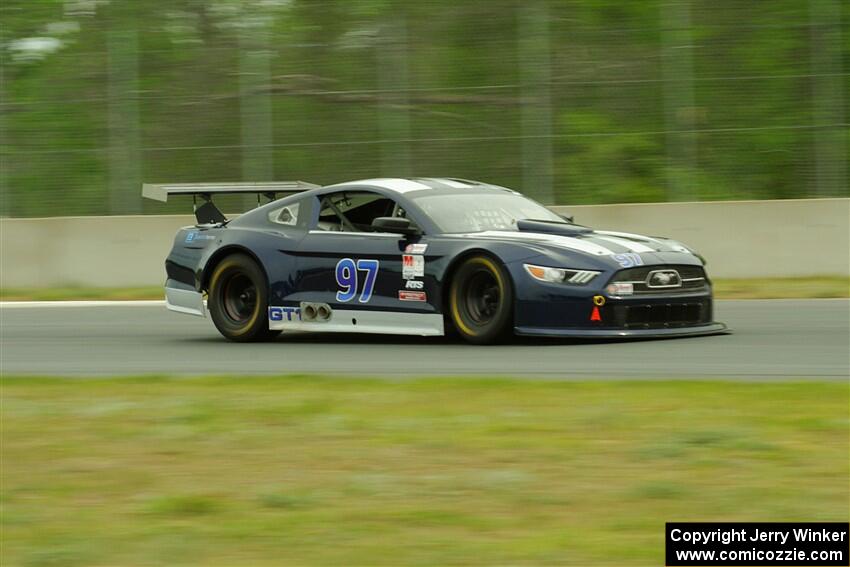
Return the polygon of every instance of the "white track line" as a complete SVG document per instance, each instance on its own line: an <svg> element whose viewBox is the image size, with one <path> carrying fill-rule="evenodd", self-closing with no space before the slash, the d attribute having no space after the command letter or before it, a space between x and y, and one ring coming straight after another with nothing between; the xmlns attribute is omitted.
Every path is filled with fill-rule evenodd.
<svg viewBox="0 0 850 567"><path fill-rule="evenodd" d="M165 300L119 300L111 301L107 300L89 301L85 300L83 301L0 301L0 308L30 308L53 307L104 307L108 306L121 307L138 307L165 306Z"/></svg>
<svg viewBox="0 0 850 567"><path fill-rule="evenodd" d="M781 301L788 302L792 301L796 302L803 301L814 301L818 302L833 301L841 301L845 302L850 301L850 298L844 297L837 297L835 298L729 298L725 299L721 298L720 299L714 298L714 301L729 302L752 302L756 301L760 302L764 301L783 302Z"/></svg>

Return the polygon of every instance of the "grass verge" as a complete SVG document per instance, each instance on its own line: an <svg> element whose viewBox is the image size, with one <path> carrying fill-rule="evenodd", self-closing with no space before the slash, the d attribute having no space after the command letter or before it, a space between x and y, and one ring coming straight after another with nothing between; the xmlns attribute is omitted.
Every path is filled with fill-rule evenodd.
<svg viewBox="0 0 850 567"><path fill-rule="evenodd" d="M59 301L82 300L160 300L164 299L164 293L162 285L154 287L103 288L91 287L32 288L0 288L0 300L5 301Z"/></svg>
<svg viewBox="0 0 850 567"><path fill-rule="evenodd" d="M805 278L723 279L715 280L715 296L720 299L815 298L843 298L850 297L850 279L839 277L811 277ZM103 300L136 300L163 299L164 295L162 286L152 287L110 288L89 288L75 287L34 289L12 288L0 289L0 301Z"/></svg>
<svg viewBox="0 0 850 567"><path fill-rule="evenodd" d="M2 379L2 565L9 565L520 565L662 565L664 521L848 520L848 385L833 383L625 382L560 382L472 379L435 379L398 382L361 379L286 378Z"/></svg>
<svg viewBox="0 0 850 567"><path fill-rule="evenodd" d="M760 299L783 298L803 299L810 298L845 298L850 297L850 279L838 277L812 277L808 278L739 279L722 279L714 282L715 286L714 290L717 298L724 299Z"/></svg>

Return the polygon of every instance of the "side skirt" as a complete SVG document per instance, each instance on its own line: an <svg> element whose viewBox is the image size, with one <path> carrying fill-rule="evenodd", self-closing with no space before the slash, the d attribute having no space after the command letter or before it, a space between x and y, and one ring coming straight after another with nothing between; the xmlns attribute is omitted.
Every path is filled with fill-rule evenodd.
<svg viewBox="0 0 850 567"><path fill-rule="evenodd" d="M442 314L418 314L380 311L350 310L334 309L330 319L326 321L300 321L300 309L291 307L269 307L269 328L273 330L323 332L368 333L405 335L438 336L444 335L444 323Z"/></svg>
<svg viewBox="0 0 850 567"><path fill-rule="evenodd" d="M194 290L165 286L165 292L166 306L169 310L181 313L193 315L202 317L206 317L206 309L202 294Z"/></svg>

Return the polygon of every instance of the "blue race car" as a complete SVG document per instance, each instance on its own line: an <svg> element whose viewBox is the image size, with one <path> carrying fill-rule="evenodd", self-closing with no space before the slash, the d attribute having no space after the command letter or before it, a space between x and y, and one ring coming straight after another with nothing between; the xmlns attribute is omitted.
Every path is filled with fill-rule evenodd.
<svg viewBox="0 0 850 567"><path fill-rule="evenodd" d="M513 334L562 337L665 337L722 333L726 327L712 319L712 288L701 256L678 242L664 238L595 230L581 226L511 189L480 182L448 178L366 179L322 187L300 182L242 184L144 185L143 196L164 201L171 195L191 195L195 200L198 225L179 230L166 263L166 303L170 310L202 316L208 312L221 335L233 341L265 341L284 331L375 333L436 336L454 332L473 344L494 343ZM263 195L271 201L229 221L212 202L213 195L234 193Z"/></svg>

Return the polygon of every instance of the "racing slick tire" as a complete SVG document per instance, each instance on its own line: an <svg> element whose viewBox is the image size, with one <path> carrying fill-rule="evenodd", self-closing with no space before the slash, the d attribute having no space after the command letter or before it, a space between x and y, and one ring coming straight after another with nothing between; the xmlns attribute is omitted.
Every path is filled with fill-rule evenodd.
<svg viewBox="0 0 850 567"><path fill-rule="evenodd" d="M215 326L223 336L229 340L239 342L256 342L270 339L281 333L268 329L268 289L264 273L254 260L243 254L233 254L223 259L215 268L210 281L208 297L208 309Z"/></svg>
<svg viewBox="0 0 850 567"><path fill-rule="evenodd" d="M511 334L513 322L513 290L509 273L491 256L477 255L467 259L459 266L452 279L449 292L449 311L454 328L463 339L474 344L490 344L502 341Z"/></svg>

